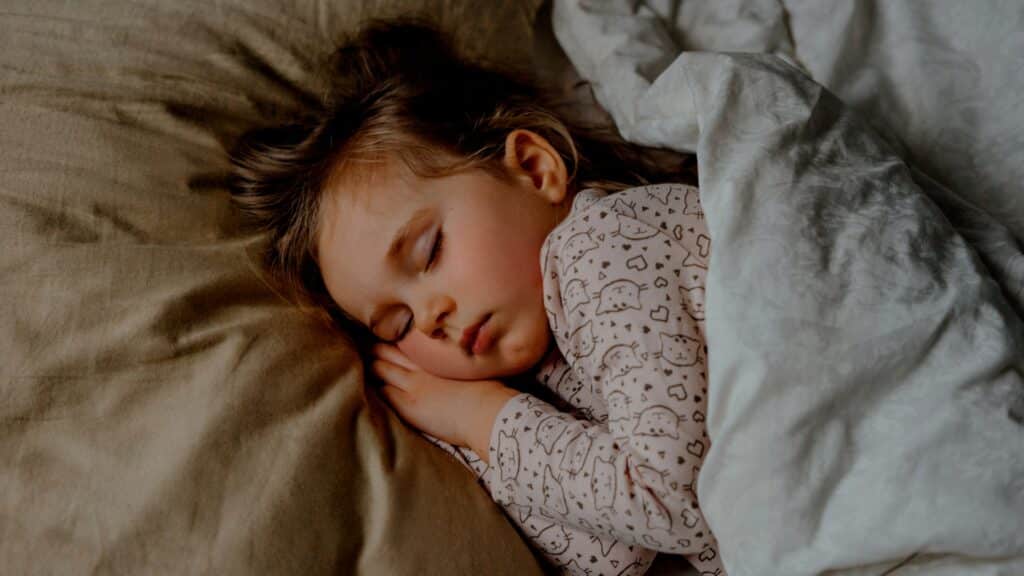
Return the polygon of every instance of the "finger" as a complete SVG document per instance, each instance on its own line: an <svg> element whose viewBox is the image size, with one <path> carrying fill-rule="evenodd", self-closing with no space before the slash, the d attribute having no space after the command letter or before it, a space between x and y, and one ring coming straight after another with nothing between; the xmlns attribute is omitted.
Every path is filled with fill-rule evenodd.
<svg viewBox="0 0 1024 576"><path fill-rule="evenodd" d="M404 368L391 362L384 360L376 359L371 364L371 370L386 383L397 387L403 390L407 388L407 382L406 378L408 371Z"/></svg>
<svg viewBox="0 0 1024 576"><path fill-rule="evenodd" d="M405 418L405 410L408 400L408 393L397 386L386 385L379 390L383 396L386 403L404 420Z"/></svg>
<svg viewBox="0 0 1024 576"><path fill-rule="evenodd" d="M372 352L376 357L385 359L391 362L402 365L403 361L407 361L407 359L396 346L385 343L378 343L373 347Z"/></svg>
<svg viewBox="0 0 1024 576"><path fill-rule="evenodd" d="M396 386L386 384L378 390L388 403L394 406L396 402L400 403L405 392L400 388Z"/></svg>
<svg viewBox="0 0 1024 576"><path fill-rule="evenodd" d="M414 364L410 359L395 346L383 344L376 344L373 349L374 355L378 357L403 367L409 370L419 370L419 367Z"/></svg>

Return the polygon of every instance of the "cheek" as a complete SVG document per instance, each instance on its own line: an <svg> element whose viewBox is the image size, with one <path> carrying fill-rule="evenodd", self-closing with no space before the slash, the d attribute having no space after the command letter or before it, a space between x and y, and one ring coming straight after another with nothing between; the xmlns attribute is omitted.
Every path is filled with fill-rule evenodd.
<svg viewBox="0 0 1024 576"><path fill-rule="evenodd" d="M467 380L472 379L482 379L486 377L477 366L472 365L468 357L464 355L461 351L418 332L414 332L396 344L399 350L407 356L411 361L430 374L444 378Z"/></svg>
<svg viewBox="0 0 1024 576"><path fill-rule="evenodd" d="M457 271L459 281L463 282L465 286L473 286L477 293L510 296L520 292L520 297L525 296L530 292L542 293L542 271L540 265L540 251L542 242L532 241L518 236L515 230L503 230L498 226L491 231L476 234L474 238L461 247L459 258L461 265Z"/></svg>

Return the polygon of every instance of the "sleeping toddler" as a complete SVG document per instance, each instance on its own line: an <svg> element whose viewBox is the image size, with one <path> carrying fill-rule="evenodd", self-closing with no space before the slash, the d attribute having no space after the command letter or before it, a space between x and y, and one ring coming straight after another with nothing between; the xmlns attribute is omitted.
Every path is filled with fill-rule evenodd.
<svg viewBox="0 0 1024 576"><path fill-rule="evenodd" d="M268 236L263 264L269 277L344 331L373 340L371 369L381 382L380 393L402 419L470 467L520 530L552 563L570 574L643 574L658 553L684 556L704 574L723 574L714 537L698 505L697 484L701 464L710 447L704 424L708 394L704 327L704 283L711 250L698 193L686 171L660 164L605 132L561 118L550 98L523 76L461 58L439 32L416 22L373 22L336 52L332 90L321 109L294 123L247 133L233 155L232 199L251 224Z"/></svg>

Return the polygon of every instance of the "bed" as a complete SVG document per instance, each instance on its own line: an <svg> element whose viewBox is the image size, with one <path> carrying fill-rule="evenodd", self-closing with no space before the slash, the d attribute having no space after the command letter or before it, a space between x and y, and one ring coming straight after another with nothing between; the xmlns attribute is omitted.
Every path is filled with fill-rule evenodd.
<svg viewBox="0 0 1024 576"><path fill-rule="evenodd" d="M645 139L622 107L670 67L681 50L768 54L833 91L934 185L932 198L999 287L1007 338L996 352L1010 395L1021 380L1019 315L1024 311L1024 199L1024 3L708 0L562 3L604 16L588 22L533 0L496 2L485 11L469 0L127 2L9 1L0 12L0 230L0 354L0 560L12 573L439 574L557 574L525 541L462 465L411 431L364 389L363 369L351 343L291 308L260 282L250 262L255 239L241 234L224 190L228 151L235 137L252 124L288 116L316 99L325 82L315 71L338 37L366 17L422 12L455 32L460 43L479 54L533 66L596 116L602 103L627 138ZM774 548L741 531L742 516L722 504L743 470L729 467L723 458L709 461L708 521L728 537L723 553L738 574L794 574L844 570L850 574L1020 574L1020 565L957 565L927 554L895 563L902 550L877 550L871 563L837 553L844 540L787 541ZM744 440L727 395L713 395L718 438ZM622 24L653 21L661 36L633 38ZM685 566L666 558L653 568L658 574L687 573ZM751 506L772 492L748 490ZM650 66L631 69L638 56Z"/></svg>
<svg viewBox="0 0 1024 576"><path fill-rule="evenodd" d="M469 1L345 2L239 0L208 2L46 1L5 2L0 13L0 155L4 182L0 186L0 269L0 423L0 566L8 574L540 574L540 564L469 473L407 429L364 392L362 367L350 345L290 308L260 281L249 260L253 238L241 236L223 184L228 168L226 151L241 130L293 114L318 97L317 61L363 18L422 10L452 29L459 23L461 41L480 52L515 58L524 52L502 46L509 36L529 37L535 3L510 3L481 15Z"/></svg>

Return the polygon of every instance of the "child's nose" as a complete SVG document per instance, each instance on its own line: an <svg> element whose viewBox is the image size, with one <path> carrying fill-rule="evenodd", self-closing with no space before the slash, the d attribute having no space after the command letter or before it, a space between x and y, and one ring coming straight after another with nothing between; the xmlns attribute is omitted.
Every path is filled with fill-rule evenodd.
<svg viewBox="0 0 1024 576"><path fill-rule="evenodd" d="M443 312L427 325L423 327L422 331L434 339L442 339L446 336L443 323L449 312Z"/></svg>
<svg viewBox="0 0 1024 576"><path fill-rule="evenodd" d="M420 315L421 325L417 327L424 333L435 339L444 338L445 336L444 322L454 308L454 303L450 298L443 296L435 297L426 302L425 307L425 313Z"/></svg>

